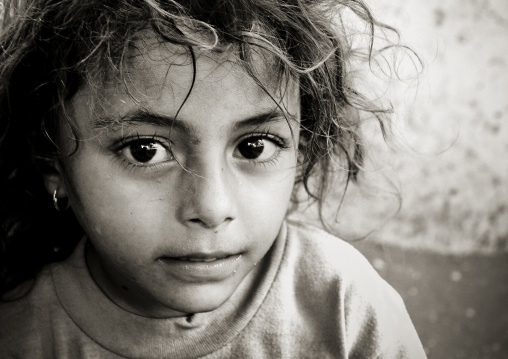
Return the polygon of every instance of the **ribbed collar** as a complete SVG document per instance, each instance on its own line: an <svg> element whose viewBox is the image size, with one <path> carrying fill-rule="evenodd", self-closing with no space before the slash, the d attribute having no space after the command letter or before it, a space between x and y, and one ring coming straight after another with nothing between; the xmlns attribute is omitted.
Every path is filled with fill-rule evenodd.
<svg viewBox="0 0 508 359"><path fill-rule="evenodd" d="M211 312L194 314L190 320L185 317L159 319L147 318L125 311L114 303L97 287L88 270L85 260L85 240L81 241L69 259L64 262L53 264L51 269L56 292L63 308L80 329L101 346L114 353L129 358L154 358L169 357L177 359L199 357L212 353L231 342L236 335L245 328L260 307L273 283L281 261L286 241L286 223L284 222L277 238L267 255L268 260L264 262L264 267L257 270L256 277L248 288L239 287L229 299L219 308Z"/></svg>

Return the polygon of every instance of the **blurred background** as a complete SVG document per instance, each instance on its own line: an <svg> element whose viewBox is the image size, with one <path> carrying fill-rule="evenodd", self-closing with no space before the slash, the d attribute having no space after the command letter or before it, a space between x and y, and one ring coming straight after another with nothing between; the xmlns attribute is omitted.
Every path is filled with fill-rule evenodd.
<svg viewBox="0 0 508 359"><path fill-rule="evenodd" d="M392 137L387 146L373 127L366 127L370 151L363 186L350 186L338 215L335 208L341 200L342 188L331 194L327 220L337 234L350 241L365 254L382 276L397 289L404 299L429 358L508 358L508 0L369 0L369 5L378 19L397 28L401 35L401 40L420 55L424 63L424 71L414 77L417 60L409 54L398 54L393 62L403 81L393 81L382 90L380 95L390 97L395 111ZM317 220L312 208L299 216L306 220Z"/></svg>

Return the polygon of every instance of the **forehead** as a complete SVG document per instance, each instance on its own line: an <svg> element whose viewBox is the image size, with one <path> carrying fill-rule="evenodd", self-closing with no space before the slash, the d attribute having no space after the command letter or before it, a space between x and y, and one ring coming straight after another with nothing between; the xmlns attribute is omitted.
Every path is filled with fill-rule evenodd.
<svg viewBox="0 0 508 359"><path fill-rule="evenodd" d="M249 70L245 69L236 49L232 47L225 51L207 51L185 47L161 41L154 36L143 36L131 50L127 59L125 70L109 78L103 87L94 92L90 91L90 87L85 87L76 95L77 101L72 101L73 107L80 107L84 103L92 104L94 118L106 116L120 118L135 106L142 108L157 106L158 112L174 115L176 110L183 112L193 105L202 107L224 105L224 110L235 110L227 107L242 107L247 103L264 107L279 108L286 112L298 102L298 83L294 80L277 74L274 57L255 45L250 52ZM222 101L234 96L237 101ZM185 101L185 106L179 108Z"/></svg>

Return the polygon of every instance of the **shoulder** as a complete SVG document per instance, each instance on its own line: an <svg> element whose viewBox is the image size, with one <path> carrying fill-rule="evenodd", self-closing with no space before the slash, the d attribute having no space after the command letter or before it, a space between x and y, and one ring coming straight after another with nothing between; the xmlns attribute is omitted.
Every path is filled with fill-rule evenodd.
<svg viewBox="0 0 508 359"><path fill-rule="evenodd" d="M33 283L28 286L28 290L19 290L15 293L9 293L10 297L0 301L0 358L103 358L118 357L117 355L103 348L84 332L69 314L73 309L64 305L64 296L84 298L86 293L74 291L73 282L78 286L83 282L83 278L74 276L76 270L84 265L80 260L84 261L83 250L85 242L81 242L72 255L64 261L52 263L41 270ZM64 273L68 280L61 280ZM99 321L105 319L101 317Z"/></svg>
<svg viewBox="0 0 508 359"><path fill-rule="evenodd" d="M0 353L4 356L8 357L14 353L25 355L29 349L33 354L40 350L41 339L46 337L51 331L49 324L51 320L51 314L57 303L52 281L50 267L44 267L33 282L28 282L23 284L6 295L0 303Z"/></svg>
<svg viewBox="0 0 508 359"><path fill-rule="evenodd" d="M363 255L349 243L315 226L298 222L288 221L287 240L284 264L293 268L297 274L296 278L300 281L309 282L309 287L317 291L337 291L340 296L345 299L348 305L348 299L355 297L371 299L374 305L379 299L387 297L391 300L403 305L400 297L395 291L377 272ZM374 290L376 296L371 295Z"/></svg>
<svg viewBox="0 0 508 359"><path fill-rule="evenodd" d="M295 292L301 305L310 308L320 308L328 313L328 325L343 329L339 335L342 339L350 357L379 357L424 358L425 354L401 297L377 272L363 255L350 244L315 226L289 221L285 258L286 266L295 271L294 280Z"/></svg>
<svg viewBox="0 0 508 359"><path fill-rule="evenodd" d="M63 307L58 297L53 276L53 270L56 265L60 267L61 263L53 263L43 268L38 274L34 282L18 288L0 302L0 358L39 358L78 357L75 347L79 347L84 340L88 340L76 326Z"/></svg>
<svg viewBox="0 0 508 359"><path fill-rule="evenodd" d="M356 249L350 244L318 227L308 224L292 221L288 221L288 229L286 255L297 262L305 268L305 272L312 276L319 274L321 278L334 282L340 281L341 287L362 283L366 281L379 281L384 282L365 257Z"/></svg>

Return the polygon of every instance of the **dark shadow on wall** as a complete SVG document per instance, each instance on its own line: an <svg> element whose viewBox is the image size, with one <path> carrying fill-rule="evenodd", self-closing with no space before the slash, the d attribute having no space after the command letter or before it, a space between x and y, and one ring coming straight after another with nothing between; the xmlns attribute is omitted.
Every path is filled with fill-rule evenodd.
<svg viewBox="0 0 508 359"><path fill-rule="evenodd" d="M426 351L429 359L504 359L508 358L508 253L487 256L483 255L452 256L420 251L412 251L363 241L355 245L370 261L382 276L401 294Z"/></svg>

